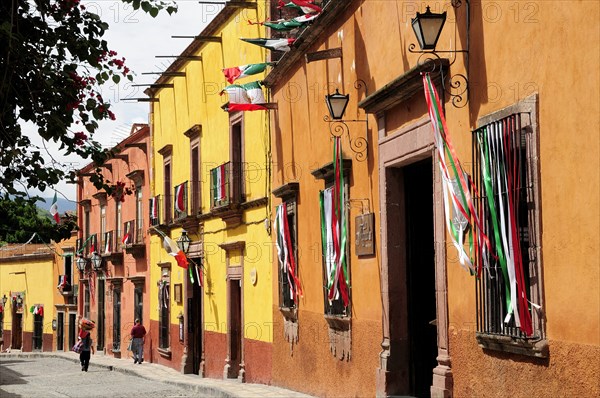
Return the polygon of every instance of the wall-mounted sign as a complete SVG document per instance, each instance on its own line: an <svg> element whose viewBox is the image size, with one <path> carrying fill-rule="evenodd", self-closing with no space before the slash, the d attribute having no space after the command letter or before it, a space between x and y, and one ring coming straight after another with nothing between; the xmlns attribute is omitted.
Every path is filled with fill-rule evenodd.
<svg viewBox="0 0 600 398"><path fill-rule="evenodd" d="M355 247L356 255L359 256L373 255L375 253L374 236L374 213L361 214L355 218Z"/></svg>

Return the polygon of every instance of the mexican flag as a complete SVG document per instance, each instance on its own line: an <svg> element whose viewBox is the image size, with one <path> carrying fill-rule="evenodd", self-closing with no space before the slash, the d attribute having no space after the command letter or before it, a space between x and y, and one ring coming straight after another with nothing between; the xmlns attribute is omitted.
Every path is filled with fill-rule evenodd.
<svg viewBox="0 0 600 398"><path fill-rule="evenodd" d="M176 187L175 200L175 207L177 211L181 213L185 212L185 203L184 192L185 194L184 186L185 185L181 184Z"/></svg>
<svg viewBox="0 0 600 398"><path fill-rule="evenodd" d="M212 170L212 174L214 186L213 195L215 201L220 201L226 199L226 183L225 168L225 164L224 164Z"/></svg>
<svg viewBox="0 0 600 398"><path fill-rule="evenodd" d="M243 41L263 47L271 50L282 51L286 52L291 50L291 47L295 40L294 38L267 39L262 38L250 39L246 39L242 38Z"/></svg>
<svg viewBox="0 0 600 398"><path fill-rule="evenodd" d="M224 68L223 72L228 82L232 85L235 80L263 72L267 66L272 66L274 63L259 63L255 64L251 64L243 65L235 67L228 68Z"/></svg>
<svg viewBox="0 0 600 398"><path fill-rule="evenodd" d="M319 13L323 10L321 7L316 5L313 0L291 0L287 3L281 0L279 0L278 4L278 8L288 7L291 8L295 8L299 9L306 14L313 13Z"/></svg>
<svg viewBox="0 0 600 398"><path fill-rule="evenodd" d="M266 110L267 108L261 104L266 103L260 82L257 81L241 85L228 85L221 93L221 95L226 92L229 98L228 112L243 111Z"/></svg>
<svg viewBox="0 0 600 398"><path fill-rule="evenodd" d="M124 235L122 239L122 243L123 245L127 245L129 242L131 235L130 227L130 223L129 222L125 224L125 231Z"/></svg>
<svg viewBox="0 0 600 398"><path fill-rule="evenodd" d="M176 260L178 265L186 270L188 267L188 261L183 251L179 249L176 243L167 236L163 234L163 246L169 255L173 256Z"/></svg>
<svg viewBox="0 0 600 398"><path fill-rule="evenodd" d="M157 219L158 217L158 202L157 197L152 197L150 200L150 218L153 219Z"/></svg>
<svg viewBox="0 0 600 398"><path fill-rule="evenodd" d="M290 19L287 20L281 19L273 21L256 22L248 21L250 25L255 25L255 24L267 26L271 29L278 31L289 31L296 28L301 27L318 17L321 13L315 13L313 14L307 14Z"/></svg>
<svg viewBox="0 0 600 398"><path fill-rule="evenodd" d="M111 253L112 241L112 234L108 233L106 233L104 237L105 244L104 247L104 251L103 253L107 254Z"/></svg>
<svg viewBox="0 0 600 398"><path fill-rule="evenodd" d="M56 191L49 211L50 213L53 217L56 223L58 223L60 222L60 218L58 210L57 200L57 196Z"/></svg>

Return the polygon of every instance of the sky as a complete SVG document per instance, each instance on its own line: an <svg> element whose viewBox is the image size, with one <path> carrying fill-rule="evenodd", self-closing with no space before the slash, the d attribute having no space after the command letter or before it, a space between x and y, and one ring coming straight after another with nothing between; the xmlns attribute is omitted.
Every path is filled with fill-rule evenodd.
<svg viewBox="0 0 600 398"><path fill-rule="evenodd" d="M111 109L116 117L115 121L102 121L94 136L95 140L107 147L112 147L129 135L131 125L135 123L148 123L149 102L124 101L123 98L134 98L147 97L143 92L146 87L135 87L131 85L153 83L160 75L142 75L142 72L164 71L175 58L155 58L156 55L178 55L191 43L192 39L172 39L172 35L189 36L198 35L216 15L223 6L216 4L199 4L197 0L176 0L178 12L170 16L164 10L155 19L141 10L135 10L129 5L117 0L81 1L88 11L96 13L110 26L105 36L110 48L126 59L126 64L134 73L134 82L122 78L120 84L106 84L101 90L103 98L111 102ZM56 188L59 197L76 201L76 186L62 181ZM88 162L75 155L69 156L54 156L55 160L76 169L85 166ZM23 128L34 144L45 148L33 125L25 124ZM45 197L53 197L54 191L47 189L43 192L29 190L29 194L35 194ZM45 144L48 152L54 154L58 153L58 145L52 142ZM45 155L46 162L52 162L51 156Z"/></svg>

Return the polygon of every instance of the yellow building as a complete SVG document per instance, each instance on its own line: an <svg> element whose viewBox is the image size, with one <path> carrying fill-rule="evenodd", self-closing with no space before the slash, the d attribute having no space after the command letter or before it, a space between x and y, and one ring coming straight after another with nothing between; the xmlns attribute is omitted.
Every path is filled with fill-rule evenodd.
<svg viewBox="0 0 600 398"><path fill-rule="evenodd" d="M73 257L75 237L58 244L11 244L0 248L0 296L2 301L0 305L0 330L3 350L41 351L68 350L75 341L77 329L76 322L77 303L74 298L74 287L78 278Z"/></svg>
<svg viewBox="0 0 600 398"><path fill-rule="evenodd" d="M263 1L245 7L226 5L215 18L186 49L147 92L151 96L152 161L151 237L150 328L151 360L189 373L218 378L237 378L254 382L268 382L270 378L272 332L271 257L269 210L269 149L268 116L266 111L229 113L223 110L228 98L219 94L227 85L222 69L267 61L267 50L238 40L242 38L264 37L264 26L247 24L247 20L265 20ZM187 270L179 266L163 247L164 235L177 242L187 235L191 240L187 255L190 264ZM245 83L263 79L264 72L239 81ZM203 279L203 287L199 287L199 279Z"/></svg>

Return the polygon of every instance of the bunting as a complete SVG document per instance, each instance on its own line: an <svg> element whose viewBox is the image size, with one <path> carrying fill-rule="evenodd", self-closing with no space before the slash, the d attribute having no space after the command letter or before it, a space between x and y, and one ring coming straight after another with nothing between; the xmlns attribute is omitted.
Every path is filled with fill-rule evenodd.
<svg viewBox="0 0 600 398"><path fill-rule="evenodd" d="M269 62L267 63L262 63L242 65L240 66L228 68L224 68L223 72L227 80L231 84L233 84L235 80L243 78L263 72L266 70L267 66L272 66L276 63Z"/></svg>
<svg viewBox="0 0 600 398"><path fill-rule="evenodd" d="M242 38L242 40L248 43L257 45L266 48L270 50L278 51L282 51L286 52L291 50L291 47L295 40L294 38L267 39L263 38L250 39Z"/></svg>
<svg viewBox="0 0 600 398"><path fill-rule="evenodd" d="M289 0L287 3L281 0L278 0L278 8L288 7L289 8L295 8L300 10L306 14L315 13L319 13L323 10L321 7L315 4L313 0Z"/></svg>
<svg viewBox="0 0 600 398"><path fill-rule="evenodd" d="M300 283L297 277L297 273L294 249L291 242L291 238L287 214L287 205L285 202L276 207L276 231L277 235L276 240L277 253L281 271L285 276L288 281L290 292L290 296L297 304L299 295L301 298L303 294Z"/></svg>
<svg viewBox="0 0 600 398"><path fill-rule="evenodd" d="M315 19L321 14L316 13L314 14L307 14L296 17L288 20L282 19L271 21L257 22L247 21L252 25L258 24L259 25L263 25L277 31L289 31L306 25L310 22Z"/></svg>

